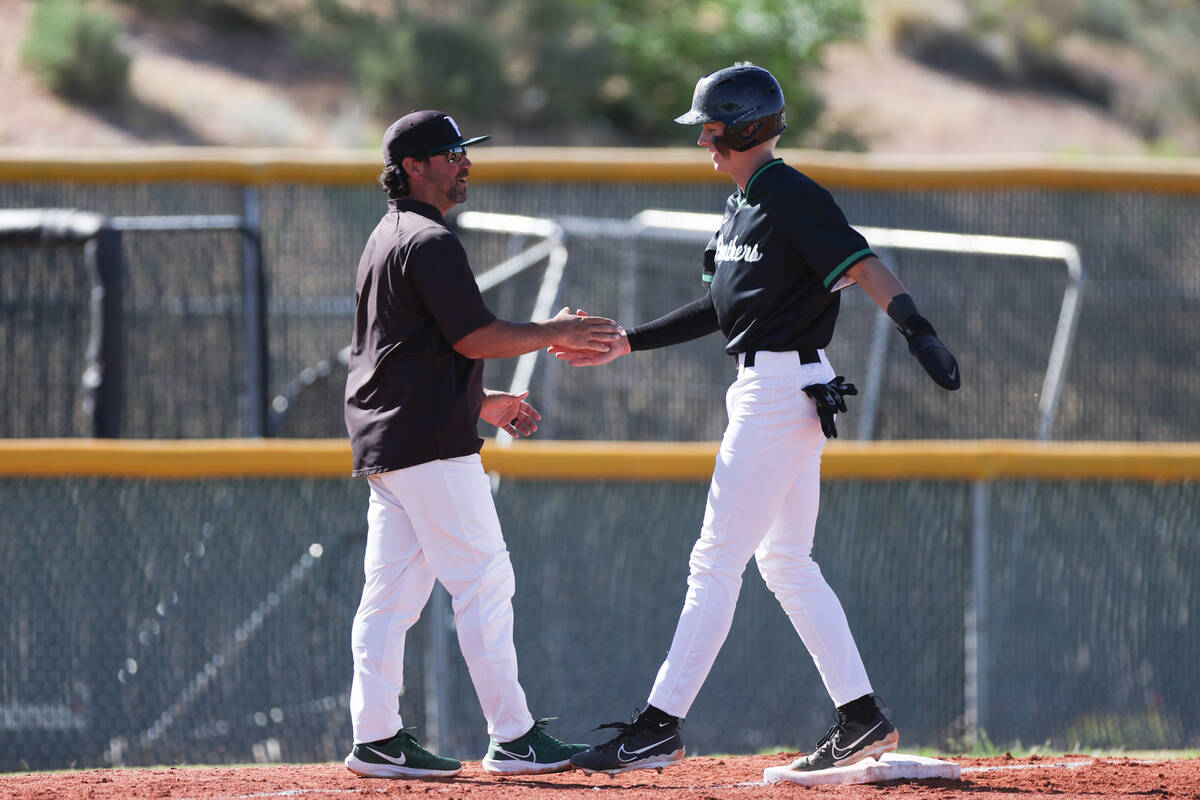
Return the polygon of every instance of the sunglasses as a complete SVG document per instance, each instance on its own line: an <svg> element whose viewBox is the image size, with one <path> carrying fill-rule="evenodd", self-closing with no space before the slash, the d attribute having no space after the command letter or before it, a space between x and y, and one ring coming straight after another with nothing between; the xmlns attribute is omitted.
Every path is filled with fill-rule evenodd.
<svg viewBox="0 0 1200 800"><path fill-rule="evenodd" d="M466 148L462 146L454 146L442 152L445 157L447 162L452 164L458 162L466 156Z"/></svg>

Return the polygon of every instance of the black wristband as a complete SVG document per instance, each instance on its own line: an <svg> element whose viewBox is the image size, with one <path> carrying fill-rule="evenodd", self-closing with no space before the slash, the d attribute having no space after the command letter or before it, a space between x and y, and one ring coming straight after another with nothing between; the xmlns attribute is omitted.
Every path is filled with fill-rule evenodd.
<svg viewBox="0 0 1200 800"><path fill-rule="evenodd" d="M902 327L906 327L906 323L914 316L920 316L914 302L908 292L894 296L889 303L886 312L891 319L898 325Z"/></svg>

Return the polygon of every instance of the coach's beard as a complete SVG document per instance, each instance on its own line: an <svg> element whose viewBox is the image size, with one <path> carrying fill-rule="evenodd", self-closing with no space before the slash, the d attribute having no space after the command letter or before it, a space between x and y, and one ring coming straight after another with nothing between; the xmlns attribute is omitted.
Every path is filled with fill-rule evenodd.
<svg viewBox="0 0 1200 800"><path fill-rule="evenodd" d="M459 174L456 178L453 186L447 194L450 200L457 204L464 203L467 197L468 187L465 181L468 174L464 172Z"/></svg>

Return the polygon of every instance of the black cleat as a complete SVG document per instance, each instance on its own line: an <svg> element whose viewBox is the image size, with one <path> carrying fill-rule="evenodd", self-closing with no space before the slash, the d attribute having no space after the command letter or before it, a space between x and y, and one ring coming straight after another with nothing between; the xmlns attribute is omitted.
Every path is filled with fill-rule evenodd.
<svg viewBox="0 0 1200 800"><path fill-rule="evenodd" d="M594 729L615 728L619 731L616 737L605 743L593 746L571 757L570 761L572 765L588 774L603 773L611 777L617 774L640 769L661 769L681 762L685 755L685 748L679 732L680 720L657 724L645 719L645 714L636 716L631 724L619 722L604 724Z"/></svg>
<svg viewBox="0 0 1200 800"><path fill-rule="evenodd" d="M850 721L844 714L839 713L838 721L817 744L813 752L794 761L789 768L799 771L814 771L850 765L872 757L877 759L885 753L897 749L899 737L897 729L878 711L865 725Z"/></svg>

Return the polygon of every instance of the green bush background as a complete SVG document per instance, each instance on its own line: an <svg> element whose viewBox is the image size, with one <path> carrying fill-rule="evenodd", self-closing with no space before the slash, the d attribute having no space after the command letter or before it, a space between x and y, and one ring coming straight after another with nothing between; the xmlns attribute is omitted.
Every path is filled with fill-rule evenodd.
<svg viewBox="0 0 1200 800"><path fill-rule="evenodd" d="M38 3L33 13L29 32L21 51L22 60L38 73L45 85L59 95L87 103L97 104L117 100L127 89L130 58L120 47L121 25L112 15L74 0L44 0Z"/></svg>
<svg viewBox="0 0 1200 800"><path fill-rule="evenodd" d="M22 48L22 57L58 95L90 104L110 103L127 90L130 57L120 47L124 19L133 27L146 18L262 37L264 44L282 44L315 68L350 79L355 101L385 125L398 108L433 107L452 109L465 125L485 127L514 144L678 145L680 132L670 121L688 107L697 77L741 60L770 67L786 92L791 143L833 149L867 149L866 136L851 120L818 127L823 102L813 86L829 44L869 37L933 67L999 91L1018 88L1089 103L1137 134L1153 153L1172 154L1200 123L1200 4L1175 0L945 0L475 0L287 0L114 0L108 7L76 0L39 1Z"/></svg>

